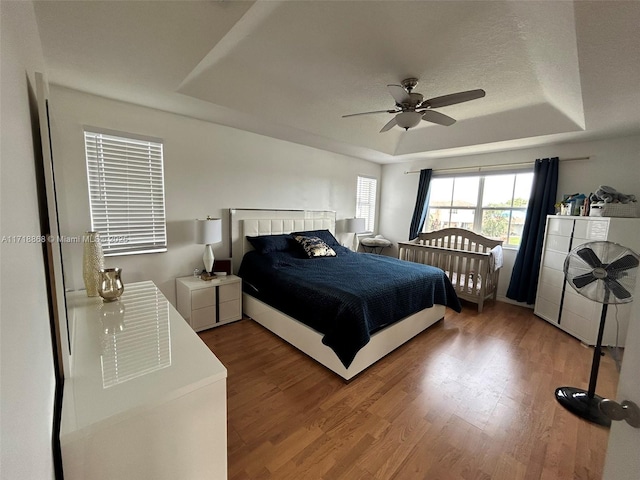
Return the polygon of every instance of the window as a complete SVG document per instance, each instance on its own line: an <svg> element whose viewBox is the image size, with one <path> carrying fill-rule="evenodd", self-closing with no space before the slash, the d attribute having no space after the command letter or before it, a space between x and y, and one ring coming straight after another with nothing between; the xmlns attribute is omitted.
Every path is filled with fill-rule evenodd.
<svg viewBox="0 0 640 480"><path fill-rule="evenodd" d="M160 252L166 251L166 231L163 168L163 145L160 140L152 139L131 138L110 134L84 131L89 192L91 223L92 229L100 233L105 256Z"/></svg>
<svg viewBox="0 0 640 480"><path fill-rule="evenodd" d="M357 181L356 212L356 218L365 218L365 230L369 232L374 232L375 220L376 198L377 180L374 178L358 176Z"/></svg>
<svg viewBox="0 0 640 480"><path fill-rule="evenodd" d="M423 228L425 232L451 227L468 229L489 237L502 239L505 246L519 247L533 180L533 172L521 173L499 174L479 176L437 177L431 180L430 187L428 217Z"/></svg>

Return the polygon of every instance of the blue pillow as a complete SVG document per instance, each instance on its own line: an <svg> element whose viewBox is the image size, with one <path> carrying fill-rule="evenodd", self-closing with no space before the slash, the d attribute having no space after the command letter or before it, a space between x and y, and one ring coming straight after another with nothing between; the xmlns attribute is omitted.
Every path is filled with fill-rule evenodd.
<svg viewBox="0 0 640 480"><path fill-rule="evenodd" d="M279 234L275 235L247 236L247 240L251 243L255 250L261 253L269 253L273 252L286 251L292 249L292 237L288 234Z"/></svg>
<svg viewBox="0 0 640 480"><path fill-rule="evenodd" d="M330 247L341 246L337 240L329 230L323 229L325 230L317 230L307 231L295 232L290 235L297 236L318 237Z"/></svg>

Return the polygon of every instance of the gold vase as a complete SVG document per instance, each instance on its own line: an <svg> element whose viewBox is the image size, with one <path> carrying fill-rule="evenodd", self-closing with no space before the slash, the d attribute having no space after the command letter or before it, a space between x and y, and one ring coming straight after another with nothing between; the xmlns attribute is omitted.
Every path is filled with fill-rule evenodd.
<svg viewBox="0 0 640 480"><path fill-rule="evenodd" d="M87 294L87 296L92 297L98 296L98 287L100 280L100 269L104 267L104 256L99 233L94 231L86 231L83 237L83 279Z"/></svg>
<svg viewBox="0 0 640 480"><path fill-rule="evenodd" d="M98 290L99 295L103 298L104 302L111 302L117 300L122 295L124 288L121 278L121 268L117 267L113 268L104 268L100 269L100 280Z"/></svg>

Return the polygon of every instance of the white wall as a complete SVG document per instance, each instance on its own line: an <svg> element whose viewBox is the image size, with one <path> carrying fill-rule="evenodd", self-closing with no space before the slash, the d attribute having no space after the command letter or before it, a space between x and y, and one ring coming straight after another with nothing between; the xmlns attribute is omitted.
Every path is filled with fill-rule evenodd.
<svg viewBox="0 0 640 480"><path fill-rule="evenodd" d="M382 172L380 215L380 233L394 242L407 240L410 223L416 198L419 175L403 173L424 168L443 169L462 167L529 162L538 158L559 157L561 161L559 171L558 199L562 199L562 194L581 193L588 194L595 191L599 185L609 185L624 193L634 193L640 200L640 135L621 138L559 145L461 157L421 160L400 164L384 165ZM504 267L500 274L498 297L504 301L517 251L505 249ZM562 159L568 159L588 156L590 160L562 163ZM384 253L395 254L396 250Z"/></svg>
<svg viewBox="0 0 640 480"><path fill-rule="evenodd" d="M123 282L130 282L152 279L173 303L175 298L175 277L192 274L194 267L201 267L203 246L193 244L192 220L210 215L223 218L223 242L214 247L216 258L229 258L229 241L228 208L258 208L335 210L339 219L355 216L356 178L358 174L380 178L381 166L373 163L177 115L91 95L60 87L51 87L53 151L60 212L61 235L77 236L90 229L90 223L84 151L83 126L90 126L162 138L164 142L165 188L168 235L168 253L107 257L106 265L123 267ZM81 270L82 245L78 244L63 245L66 285L74 289L83 289Z"/></svg>
<svg viewBox="0 0 640 480"><path fill-rule="evenodd" d="M55 380L42 243L4 243L0 245L1 266L0 347L0 475L1 479L24 480L54 478L52 458L52 429ZM1 1L0 5L1 25L1 147L0 151L1 167L0 189L1 236L36 235L41 234L38 208L34 140L29 93L35 91L34 71L43 71L44 65L32 2L13 2Z"/></svg>

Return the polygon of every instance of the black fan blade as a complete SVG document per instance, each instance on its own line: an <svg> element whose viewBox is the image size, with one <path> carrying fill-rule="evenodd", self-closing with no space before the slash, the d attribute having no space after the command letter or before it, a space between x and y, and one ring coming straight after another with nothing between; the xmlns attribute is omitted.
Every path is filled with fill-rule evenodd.
<svg viewBox="0 0 640 480"><path fill-rule="evenodd" d="M586 274L580 275L575 277L571 280L575 286L576 288L580 289L593 282L597 279L596 278L592 273L588 273Z"/></svg>
<svg viewBox="0 0 640 480"><path fill-rule="evenodd" d="M404 103L408 103L411 98L409 94L405 89L405 88L400 85L387 85L388 89L390 93L393 97L397 105L401 105Z"/></svg>
<svg viewBox="0 0 640 480"><path fill-rule="evenodd" d="M638 259L634 255L628 254L616 260L608 265L605 269L609 275L616 277L617 273L637 267L639 263Z"/></svg>
<svg viewBox="0 0 640 480"><path fill-rule="evenodd" d="M379 110L381 111L376 111L357 113L353 114L343 115L342 118L352 117L355 116L372 114L383 113L397 113L397 111L395 110Z"/></svg>
<svg viewBox="0 0 640 480"><path fill-rule="evenodd" d="M576 252L578 256L584 260L588 265L594 268L602 267L603 265L600 260L592 249L588 247L584 247Z"/></svg>
<svg viewBox="0 0 640 480"><path fill-rule="evenodd" d="M436 111L432 110L428 110L422 113L422 120L441 125L445 126L449 126L455 124L456 120L448 116Z"/></svg>
<svg viewBox="0 0 640 480"><path fill-rule="evenodd" d="M486 94L484 90L480 89L465 91L432 98L422 102L421 107L426 107L437 108L451 105L465 102L484 97Z"/></svg>
<svg viewBox="0 0 640 480"><path fill-rule="evenodd" d="M604 279L605 283L611 292L619 299L626 299L631 297L631 293L627 290L616 280L612 278L608 277Z"/></svg>

